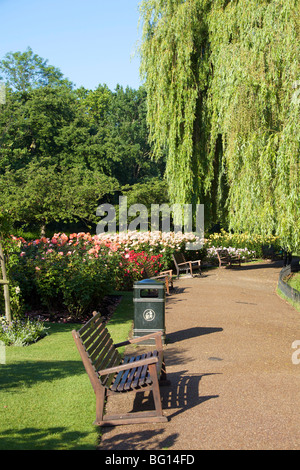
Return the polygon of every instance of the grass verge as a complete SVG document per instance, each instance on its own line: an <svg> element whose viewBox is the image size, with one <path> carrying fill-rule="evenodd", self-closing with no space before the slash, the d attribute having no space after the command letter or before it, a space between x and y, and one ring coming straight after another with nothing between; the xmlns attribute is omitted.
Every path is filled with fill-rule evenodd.
<svg viewBox="0 0 300 470"><path fill-rule="evenodd" d="M81 326L77 324L50 324L47 337L27 347L5 347L5 363L0 365L0 450L94 450L99 441L101 430L92 424L95 418L95 396L72 337L71 331ZM132 293L125 292L121 301L107 326L115 342L119 342L127 339L132 326L133 314Z"/></svg>
<svg viewBox="0 0 300 470"><path fill-rule="evenodd" d="M289 285L293 288L298 291L300 291L300 272L296 273L293 273L291 277L287 281Z"/></svg>
<svg viewBox="0 0 300 470"><path fill-rule="evenodd" d="M290 299L282 293L280 289L277 286L276 292L279 296L280 297L287 302L296 310L299 312L300 312L300 303L294 301Z"/></svg>

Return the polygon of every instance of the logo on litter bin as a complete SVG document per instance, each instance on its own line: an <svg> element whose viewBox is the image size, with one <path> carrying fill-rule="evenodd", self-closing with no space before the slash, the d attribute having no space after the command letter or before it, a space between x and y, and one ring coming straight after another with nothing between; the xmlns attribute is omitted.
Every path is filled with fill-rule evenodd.
<svg viewBox="0 0 300 470"><path fill-rule="evenodd" d="M149 322L154 320L155 316L155 312L151 309L146 309L143 313L143 317L145 321L149 321Z"/></svg>

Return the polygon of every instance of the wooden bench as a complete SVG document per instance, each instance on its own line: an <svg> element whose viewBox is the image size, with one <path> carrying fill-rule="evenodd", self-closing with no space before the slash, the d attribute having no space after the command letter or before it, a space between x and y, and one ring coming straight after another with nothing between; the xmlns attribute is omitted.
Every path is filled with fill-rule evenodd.
<svg viewBox="0 0 300 470"><path fill-rule="evenodd" d="M166 289L166 292L169 296L170 292L170 288L173 288L173 280L172 275L173 277L173 272L174 271L170 270L159 272L159 274L155 273L153 266L149 261L148 261L144 263L144 267L145 277L149 279L158 279L156 280L162 279L164 280Z"/></svg>
<svg viewBox="0 0 300 470"><path fill-rule="evenodd" d="M77 331L73 329L72 334L96 396L96 416L95 425L110 426L125 424L152 422L166 422L167 418L163 415L159 385L167 385L164 356L161 336L162 332L156 332L149 335L123 342L118 344L114 344L109 332L102 321L101 313L98 313ZM154 400L155 410L109 415L104 413L105 400L110 396L130 392L137 393L152 390ZM147 353L125 356L123 359L116 348L130 344L135 344L150 337L155 338L156 349Z"/></svg>
<svg viewBox="0 0 300 470"><path fill-rule="evenodd" d="M223 265L227 265L231 266L234 264L239 264L237 265L241 266L241 260L239 255L230 254L227 249L219 249L221 250L217 250L217 254L219 262L219 267L221 267Z"/></svg>
<svg viewBox="0 0 300 470"><path fill-rule="evenodd" d="M201 274L201 260L190 261L186 261L186 260L182 252L176 252L172 254L173 259L177 273L177 277L178 279L181 271L185 271L186 275L187 274L189 273L193 278L194 272L195 270L199 270L200 276Z"/></svg>

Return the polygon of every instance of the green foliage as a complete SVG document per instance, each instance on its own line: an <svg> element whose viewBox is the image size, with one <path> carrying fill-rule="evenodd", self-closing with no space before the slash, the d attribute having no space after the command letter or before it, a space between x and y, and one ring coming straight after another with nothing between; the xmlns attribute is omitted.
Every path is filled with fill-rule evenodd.
<svg viewBox="0 0 300 470"><path fill-rule="evenodd" d="M294 89L293 85L299 77L300 40L299 29L299 2L292 0L283 1L278 0L257 2L252 0L245 5L240 2L230 2L226 7L220 2L214 2L209 19L211 43L211 61L214 66L214 72L211 84L212 106L212 139L216 139L217 132L222 134L225 166L230 189L228 201L231 228L236 231L241 230L268 235L275 233L289 249L298 249L300 242L298 221L300 216L299 165L300 111L299 104L293 102Z"/></svg>
<svg viewBox="0 0 300 470"><path fill-rule="evenodd" d="M229 227L235 231L248 231L266 236L277 234L287 248L297 250L300 242L299 142L300 138L299 63L300 57L299 0L230 1L220 0L212 2L208 0L144 0L141 6L141 16L143 21L142 68L147 93L150 136L156 148L168 148L166 172L171 200L177 202L205 202L207 224L228 215Z"/></svg>
<svg viewBox="0 0 300 470"><path fill-rule="evenodd" d="M12 222L8 212L7 211L2 209L0 212L0 240L6 238L10 235L12 227Z"/></svg>
<svg viewBox="0 0 300 470"><path fill-rule="evenodd" d="M24 52L7 53L5 57L0 64L0 72L5 80L6 84L11 88L22 93L27 91L32 88L49 85L54 86L63 83L71 87L72 85L68 80L63 79L63 75L60 70L47 64L48 61L33 53L30 47Z"/></svg>
<svg viewBox="0 0 300 470"><path fill-rule="evenodd" d="M151 177L161 177L164 172L164 155L156 163L152 159L152 150L148 142L148 132L146 120L146 92L142 86L137 91L127 87L125 90L118 85L112 97L109 109L108 118L107 153L112 173L122 185L132 185Z"/></svg>
<svg viewBox="0 0 300 470"><path fill-rule="evenodd" d="M187 1L175 0L163 2L152 0L142 2L141 11L144 21L143 36L144 40L141 48L142 64L142 73L146 80L146 87L148 99L148 113L147 117L150 128L150 139L154 144L154 152L159 155L162 150L167 149L168 154L166 172L171 200L178 203L189 202L197 202L206 192L210 179L212 163L207 160L208 155L206 151L207 129L204 123L206 118L204 114L206 107L206 100L205 91L207 87L209 69L208 65L206 44L207 36L205 13L207 6L205 1Z"/></svg>
<svg viewBox="0 0 300 470"><path fill-rule="evenodd" d="M90 229L97 222L96 209L101 202L117 202L117 194L123 185L133 185L154 178L162 178L164 171L164 158L158 163L152 162L152 151L147 141L148 133L146 122L146 94L144 89L134 90L118 86L114 93L105 85L99 85L94 91L81 88L74 90L58 70L47 66L47 62L29 50L24 53L10 53L0 63L0 69L5 73L8 85L6 103L0 107L0 204L11 216L14 225L45 230L46 225L53 224L82 222Z"/></svg>
<svg viewBox="0 0 300 470"><path fill-rule="evenodd" d="M275 252L279 253L281 250L281 245L279 237L272 236L262 237L264 236L247 233L229 233L222 229L221 232L212 234L208 237L205 246L209 248L210 247L221 247L228 248L232 247L236 249L246 249L253 253L253 257L260 258L264 257L264 248L272 248Z"/></svg>

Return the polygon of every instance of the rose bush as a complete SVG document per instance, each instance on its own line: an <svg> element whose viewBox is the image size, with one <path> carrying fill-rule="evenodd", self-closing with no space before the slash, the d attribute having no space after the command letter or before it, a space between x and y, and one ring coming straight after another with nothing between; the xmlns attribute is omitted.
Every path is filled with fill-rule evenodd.
<svg viewBox="0 0 300 470"><path fill-rule="evenodd" d="M134 281L142 279L144 272L143 266L146 259L151 261L156 272L162 268L161 255L150 254L145 251L137 252L129 248L129 244L118 243L114 240L102 240L96 236L92 237L88 232L68 235L64 234L56 234L51 238L44 237L28 242L21 238L12 237L12 244L15 248L11 252L8 264L9 276L22 293L22 298L28 309L46 307L50 312L66 308L75 319L96 308L103 297L114 289L120 290L131 289Z"/></svg>
<svg viewBox="0 0 300 470"><path fill-rule="evenodd" d="M172 255L173 251L184 251L188 259L204 259L210 263L217 263L216 249L224 247L231 252L240 254L242 260L250 260L260 255L263 243L278 243L275 239L266 240L259 237L251 237L246 234L229 234L224 231L208 236L201 250L185 252L187 243L195 241L194 234L131 231L115 234L107 233L93 236L83 232L70 234L58 233L49 238L44 237L29 241L20 238L12 237L10 245L7 249L8 257L8 269L11 282L11 292L16 304L20 306L21 301L29 308L45 307L51 312L62 308L66 309L76 318L96 308L103 296L114 290L127 290L132 288L134 281L144 278L144 264L146 260L151 262L155 272L173 267Z"/></svg>

